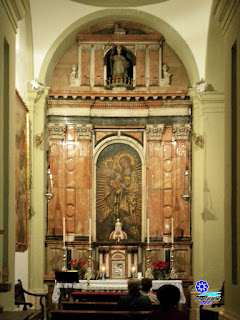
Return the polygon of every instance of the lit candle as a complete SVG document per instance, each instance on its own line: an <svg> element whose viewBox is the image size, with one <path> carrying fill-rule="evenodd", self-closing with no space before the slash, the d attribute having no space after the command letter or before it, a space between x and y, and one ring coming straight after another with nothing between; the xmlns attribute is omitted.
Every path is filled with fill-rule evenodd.
<svg viewBox="0 0 240 320"><path fill-rule="evenodd" d="M147 220L147 244L149 244L150 243L149 238L149 217Z"/></svg>
<svg viewBox="0 0 240 320"><path fill-rule="evenodd" d="M174 240L174 221L172 217L171 222L171 241L173 244Z"/></svg>
<svg viewBox="0 0 240 320"><path fill-rule="evenodd" d="M89 244L91 244L91 217L89 220Z"/></svg>
<svg viewBox="0 0 240 320"><path fill-rule="evenodd" d="M63 242L65 246L65 217L63 217Z"/></svg>
<svg viewBox="0 0 240 320"><path fill-rule="evenodd" d="M101 268L103 273L105 272L105 266L101 266L103 267Z"/></svg>

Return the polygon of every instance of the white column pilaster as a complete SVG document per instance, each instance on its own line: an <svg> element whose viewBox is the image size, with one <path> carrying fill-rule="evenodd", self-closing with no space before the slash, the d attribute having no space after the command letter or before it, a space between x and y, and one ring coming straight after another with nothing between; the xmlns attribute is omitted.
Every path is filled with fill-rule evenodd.
<svg viewBox="0 0 240 320"><path fill-rule="evenodd" d="M145 55L145 85L148 89L149 86L150 80L149 60L149 46L146 46Z"/></svg>
<svg viewBox="0 0 240 320"><path fill-rule="evenodd" d="M28 94L29 100L30 127L31 145L31 164L30 168L31 180L30 188L31 192L31 199L30 203L31 207L31 216L29 225L30 229L29 258L29 288L35 292L44 292L44 287L43 280L45 272L45 253L46 207L47 203L44 194L46 190L46 165L45 130L46 108L46 99L50 89L45 87L42 91L29 90ZM43 142L39 145L36 139L42 135L43 139L39 139Z"/></svg>
<svg viewBox="0 0 240 320"><path fill-rule="evenodd" d="M210 291L220 290L224 277L224 192L224 97L222 93L214 92L205 92L199 93L194 89L190 89L189 93L193 103L192 162L192 214L191 218L193 249L192 267L194 284L201 279L208 282ZM194 133L202 136L204 140L203 147L194 143ZM195 313L195 318L198 319L199 313L194 302L190 309L191 313Z"/></svg>
<svg viewBox="0 0 240 320"><path fill-rule="evenodd" d="M95 84L95 51L94 46L91 46L90 53L90 87L93 88Z"/></svg>

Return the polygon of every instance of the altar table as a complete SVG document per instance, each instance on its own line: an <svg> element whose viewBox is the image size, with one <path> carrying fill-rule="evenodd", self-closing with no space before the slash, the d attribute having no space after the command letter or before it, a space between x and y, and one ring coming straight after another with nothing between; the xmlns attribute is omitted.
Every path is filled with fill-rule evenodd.
<svg viewBox="0 0 240 320"><path fill-rule="evenodd" d="M59 303L59 298L61 294L60 290L61 288L70 289L78 289L83 291L100 292L127 292L127 279L122 279L120 280L90 280L90 284L91 285L87 286L87 280L81 280L77 283L65 283L55 282L52 298L52 303ZM163 285L170 284L176 286L180 291L180 300L179 302L183 304L186 303L186 299L183 290L182 280L152 280L152 290L156 290Z"/></svg>

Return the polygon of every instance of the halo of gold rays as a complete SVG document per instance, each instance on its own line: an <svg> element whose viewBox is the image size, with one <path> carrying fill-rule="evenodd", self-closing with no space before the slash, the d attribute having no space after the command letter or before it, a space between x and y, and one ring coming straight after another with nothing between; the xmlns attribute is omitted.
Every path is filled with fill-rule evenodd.
<svg viewBox="0 0 240 320"><path fill-rule="evenodd" d="M115 161L119 167L120 169L121 167L121 166L119 162L120 159L125 156L129 158L131 162L132 167L134 167L134 166L137 161L136 157L132 154L131 154L128 152L118 152L115 157Z"/></svg>
<svg viewBox="0 0 240 320"><path fill-rule="evenodd" d="M103 222L108 215L108 214L112 214L111 209L107 207L105 200L105 196L107 180L106 170L108 169L107 165L109 161L113 161L114 165L113 164L113 169L120 173L121 167L119 161L124 155L130 158L131 164L137 175L138 183L139 186L138 191L136 209L135 213L136 215L136 222L140 227L141 223L142 203L142 166L140 158L136 151L129 146L126 147L130 150L126 152L126 148L123 147L123 151L116 150L114 155L112 151L110 156L104 154L101 160L101 153L97 161L96 190L96 214L97 222ZM107 148L103 150L106 154L107 153Z"/></svg>

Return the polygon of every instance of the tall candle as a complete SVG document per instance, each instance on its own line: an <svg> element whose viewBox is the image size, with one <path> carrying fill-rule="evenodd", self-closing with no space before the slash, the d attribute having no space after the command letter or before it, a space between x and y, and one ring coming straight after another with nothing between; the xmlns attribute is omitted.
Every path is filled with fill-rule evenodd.
<svg viewBox="0 0 240 320"><path fill-rule="evenodd" d="M147 220L147 243L148 245L150 241L149 240L149 217Z"/></svg>
<svg viewBox="0 0 240 320"><path fill-rule="evenodd" d="M172 217L171 222L171 243L175 242L174 241L174 220Z"/></svg>
<svg viewBox="0 0 240 320"><path fill-rule="evenodd" d="M91 217L89 220L89 244L91 244Z"/></svg>
<svg viewBox="0 0 240 320"><path fill-rule="evenodd" d="M63 242L65 246L65 217L63 217Z"/></svg>

